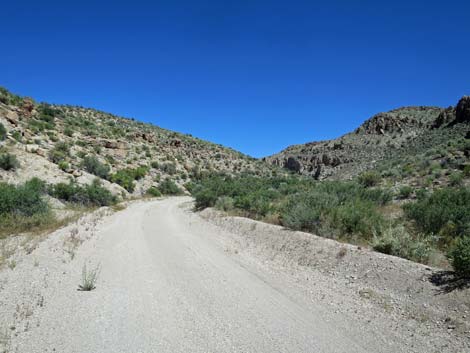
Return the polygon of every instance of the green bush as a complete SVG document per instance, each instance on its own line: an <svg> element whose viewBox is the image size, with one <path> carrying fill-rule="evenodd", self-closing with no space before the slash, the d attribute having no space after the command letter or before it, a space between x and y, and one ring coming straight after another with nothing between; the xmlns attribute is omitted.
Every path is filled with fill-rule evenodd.
<svg viewBox="0 0 470 353"><path fill-rule="evenodd" d="M396 256L419 262L426 263L429 259L430 256L433 251L431 239L427 238L414 237L402 226L398 226L396 227L391 227L387 229L382 233L378 235L375 235L371 243L374 250L387 254Z"/></svg>
<svg viewBox="0 0 470 353"><path fill-rule="evenodd" d="M147 191L147 194L153 197L158 197L162 196L162 194L158 188L154 187L150 187Z"/></svg>
<svg viewBox="0 0 470 353"><path fill-rule="evenodd" d="M110 179L112 183L117 183L128 191L133 193L135 186L135 182L134 184L135 177L134 173L132 169L122 169L113 174Z"/></svg>
<svg viewBox="0 0 470 353"><path fill-rule="evenodd" d="M231 197L225 196L223 196L218 198L215 204L215 208L222 211L230 211L234 209L234 201Z"/></svg>
<svg viewBox="0 0 470 353"><path fill-rule="evenodd" d="M470 189L462 187L458 188L446 188L434 191L431 195L426 195L417 201L403 206L406 215L408 219L414 220L419 230L427 234L439 234L446 238L445 240L450 241L454 238L466 234L470 231Z"/></svg>
<svg viewBox="0 0 470 353"><path fill-rule="evenodd" d="M463 181L463 178L464 176L462 172L453 172L449 177L449 182L451 186L461 186Z"/></svg>
<svg viewBox="0 0 470 353"><path fill-rule="evenodd" d="M102 186L99 179L95 179L92 184L81 186L74 182L64 183L60 183L53 185L49 188L49 194L54 197L64 201L87 206L106 206L116 203L116 198L111 193L111 192Z"/></svg>
<svg viewBox="0 0 470 353"><path fill-rule="evenodd" d="M74 132L72 128L68 127L67 126L64 130L64 134L69 137L72 137Z"/></svg>
<svg viewBox="0 0 470 353"><path fill-rule="evenodd" d="M407 199L412 194L413 190L414 189L410 186L406 185L400 188L398 194L398 198L403 199Z"/></svg>
<svg viewBox="0 0 470 353"><path fill-rule="evenodd" d="M65 171L69 169L70 166L69 163L64 160L62 160L58 163L58 167L62 170Z"/></svg>
<svg viewBox="0 0 470 353"><path fill-rule="evenodd" d="M148 170L149 168L145 166L140 166L137 168L132 170L133 176L135 180L138 180L144 178L148 172Z"/></svg>
<svg viewBox="0 0 470 353"><path fill-rule="evenodd" d="M57 142L54 147L50 152L49 154L49 158L52 162L57 164L61 161L66 160L70 153L70 148L68 144L64 142Z"/></svg>
<svg viewBox="0 0 470 353"><path fill-rule="evenodd" d="M358 180L360 184L366 187L370 187L375 186L379 184L381 180L381 176L378 173L371 171L361 174L358 178Z"/></svg>
<svg viewBox="0 0 470 353"><path fill-rule="evenodd" d="M44 183L35 177L22 185L17 186L5 183L0 183L0 216L31 216L48 212L49 208L48 204L44 201L42 197L45 187Z"/></svg>
<svg viewBox="0 0 470 353"><path fill-rule="evenodd" d="M0 154L0 168L4 170L13 170L18 169L20 165L15 155L8 153L4 153L6 154Z"/></svg>
<svg viewBox="0 0 470 353"><path fill-rule="evenodd" d="M320 229L320 224L323 218L329 210L333 209L338 203L338 199L334 195L317 191L318 190L313 190L306 194L295 194L289 197L281 211L281 223L287 227L297 230L311 231L312 232L319 233Z"/></svg>
<svg viewBox="0 0 470 353"><path fill-rule="evenodd" d="M0 123L0 141L6 140L5 139L7 135L7 133L6 129L2 123Z"/></svg>
<svg viewBox="0 0 470 353"><path fill-rule="evenodd" d="M175 163L165 163L160 165L159 164L159 169L164 172L170 175L172 175L176 174L177 171Z"/></svg>
<svg viewBox="0 0 470 353"><path fill-rule="evenodd" d="M106 179L109 177L110 167L107 165L102 163L94 156L85 156L82 163L84 169L88 172L97 176L101 178Z"/></svg>
<svg viewBox="0 0 470 353"><path fill-rule="evenodd" d="M468 178L469 176L470 178L470 165L465 165L463 169L463 173L464 177Z"/></svg>
<svg viewBox="0 0 470 353"><path fill-rule="evenodd" d="M160 192L164 195L178 195L182 194L182 190L171 180L170 179L166 179L162 182L161 182L158 188Z"/></svg>
<svg viewBox="0 0 470 353"><path fill-rule="evenodd" d="M466 277L470 276L470 236L463 236L456 241L453 247L449 252L448 256L453 267L456 273L462 276L466 276Z"/></svg>
<svg viewBox="0 0 470 353"><path fill-rule="evenodd" d="M345 235L355 234L369 239L373 231L381 229L382 218L377 210L378 206L385 204L391 200L391 195L390 191L378 188L370 189L353 182L318 182L308 179L294 177L282 178L278 177L264 178L249 176L233 178L225 176L213 176L201 180L191 188L191 192L195 199L196 208L213 207L221 197L230 197L233 201L235 208L245 211L248 216L261 219L270 214L279 214L281 223L285 226L293 229L310 231L324 236Z"/></svg>
<svg viewBox="0 0 470 353"><path fill-rule="evenodd" d="M340 236L349 235L358 235L363 238L370 239L374 232L380 232L383 222L382 216L378 212L370 201L355 199L338 206L334 209L330 211L331 215L331 219L330 224L331 224L340 231Z"/></svg>

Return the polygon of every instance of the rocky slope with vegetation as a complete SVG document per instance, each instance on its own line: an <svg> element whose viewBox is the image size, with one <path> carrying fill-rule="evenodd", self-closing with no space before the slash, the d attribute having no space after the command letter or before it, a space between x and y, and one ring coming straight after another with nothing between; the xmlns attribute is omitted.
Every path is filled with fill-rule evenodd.
<svg viewBox="0 0 470 353"><path fill-rule="evenodd" d="M0 93L0 128L2 155L7 153L14 154L19 163L14 162L10 168L2 168L0 176L3 180L13 182L34 176L43 177L46 181L63 180L71 177L79 182L92 178L97 177L115 184L110 190L133 193L139 196L151 186L158 187L162 180L169 179L181 186L192 177L209 172L247 173L269 174L271 169L259 161L242 154L234 150L187 135L167 130L148 124L91 109L74 106L37 103L31 99L17 96L1 88Z"/></svg>
<svg viewBox="0 0 470 353"><path fill-rule="evenodd" d="M368 170L377 168L384 176L394 180L406 178L408 183L419 184L425 183L448 184L456 177L453 173L465 172L470 175L470 97L466 96L460 99L456 107L443 108L433 107L407 107L396 109L386 113L379 113L363 123L359 128L352 132L333 140L322 141L292 146L275 155L265 158L266 162L318 179L350 179Z"/></svg>

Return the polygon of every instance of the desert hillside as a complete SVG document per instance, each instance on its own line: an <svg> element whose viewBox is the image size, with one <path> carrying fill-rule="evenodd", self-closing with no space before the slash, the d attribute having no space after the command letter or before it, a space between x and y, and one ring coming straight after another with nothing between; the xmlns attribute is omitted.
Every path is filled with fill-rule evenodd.
<svg viewBox="0 0 470 353"><path fill-rule="evenodd" d="M284 167L292 171L311 176L317 179L350 179L370 169L377 169L386 177L396 177L391 179L404 179L407 184L448 184L453 172L470 169L470 153L468 141L470 137L470 97L466 96L460 99L455 107L444 108L420 106L416 107L405 107L378 114L370 118L354 131L336 139L291 146L275 155L264 159L271 164Z"/></svg>
<svg viewBox="0 0 470 353"><path fill-rule="evenodd" d="M205 174L215 172L223 172L231 174L246 173L264 175L270 174L273 169L266 164L234 150L187 135L163 129L159 127L95 110L76 106L37 103L33 99L21 97L11 93L5 89L0 89L0 153L5 167L0 169L0 181L17 184L36 177L48 183L68 182L70 179L79 184L89 184L98 176L103 186L119 196L142 195L152 188L157 188L163 183L175 185L183 192L185 182Z"/></svg>

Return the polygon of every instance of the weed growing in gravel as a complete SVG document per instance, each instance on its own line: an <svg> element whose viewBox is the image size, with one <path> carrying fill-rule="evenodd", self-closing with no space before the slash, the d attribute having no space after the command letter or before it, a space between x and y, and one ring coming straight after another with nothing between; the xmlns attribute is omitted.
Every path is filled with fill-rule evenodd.
<svg viewBox="0 0 470 353"><path fill-rule="evenodd" d="M91 291L95 289L96 287L96 282L98 278L100 271L100 265L98 264L95 268L88 270L86 264L86 262L83 266L82 271L82 281L78 289L80 291Z"/></svg>

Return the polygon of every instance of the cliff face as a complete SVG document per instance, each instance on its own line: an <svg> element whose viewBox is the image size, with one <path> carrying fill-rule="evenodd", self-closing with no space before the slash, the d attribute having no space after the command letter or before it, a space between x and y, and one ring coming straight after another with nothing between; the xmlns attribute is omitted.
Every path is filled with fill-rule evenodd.
<svg viewBox="0 0 470 353"><path fill-rule="evenodd" d="M466 135L470 129L470 97L466 96L460 99L456 107L443 108L422 106L414 107L404 107L384 113L380 113L370 118L354 131L336 139L291 146L277 154L264 158L266 162L306 175L319 179L331 178L336 179L349 179L375 166L379 161L383 161L403 154L419 152L442 142L442 136L450 134L457 137Z"/></svg>

